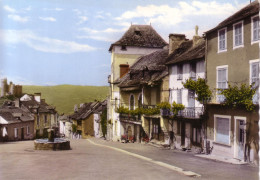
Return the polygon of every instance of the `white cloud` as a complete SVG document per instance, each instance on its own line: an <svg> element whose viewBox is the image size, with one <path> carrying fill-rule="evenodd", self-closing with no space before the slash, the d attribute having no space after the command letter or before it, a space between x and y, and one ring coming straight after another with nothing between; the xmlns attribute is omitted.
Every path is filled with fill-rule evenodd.
<svg viewBox="0 0 260 180"><path fill-rule="evenodd" d="M23 10L28 11L30 11L32 9L31 6L27 6L29 7L23 9Z"/></svg>
<svg viewBox="0 0 260 180"><path fill-rule="evenodd" d="M76 24L81 24L88 20L88 17L84 16L80 16L78 17L80 21Z"/></svg>
<svg viewBox="0 0 260 180"><path fill-rule="evenodd" d="M8 78L6 79L10 82L12 81L14 84L19 85L35 85L32 81L19 76L14 76L4 75L2 72L1 74L1 78Z"/></svg>
<svg viewBox="0 0 260 180"><path fill-rule="evenodd" d="M79 29L88 33L94 34L103 33L113 33L124 32L127 28L116 29L114 28L109 28L102 30L97 30L86 27L84 28Z"/></svg>
<svg viewBox="0 0 260 180"><path fill-rule="evenodd" d="M59 8L43 8L44 11L63 11L65 9Z"/></svg>
<svg viewBox="0 0 260 180"><path fill-rule="evenodd" d="M55 22L57 20L55 18L51 17L40 17L38 18L44 21L48 21Z"/></svg>
<svg viewBox="0 0 260 180"><path fill-rule="evenodd" d="M234 12L238 9L237 4L235 7L230 3L226 3L222 4L216 1L207 2L197 1L192 1L188 3L184 1L180 1L176 7L172 7L168 5L163 5L155 6L157 5L138 6L133 10L124 12L123 14L115 19L123 23L127 20L132 20L136 18L142 18L148 25L149 23L162 24L168 26L175 25L182 22L187 21L195 16L201 16L199 15L208 16L216 16L226 17Z"/></svg>
<svg viewBox="0 0 260 180"><path fill-rule="evenodd" d="M76 13L78 15L82 14L82 12L78 9L73 9L72 11Z"/></svg>
<svg viewBox="0 0 260 180"><path fill-rule="evenodd" d="M15 21L24 23L28 21L30 19L27 17L22 17L18 15L8 15L8 19L9 18Z"/></svg>
<svg viewBox="0 0 260 180"><path fill-rule="evenodd" d="M115 40L111 38L103 36L96 36L91 35L87 36L78 36L75 38L82 39L91 39L101 41L110 42L114 42Z"/></svg>
<svg viewBox="0 0 260 180"><path fill-rule="evenodd" d="M98 49L85 44L80 44L76 42L70 41L66 41L62 40L39 36L28 30L2 30L2 33L0 30L0 40L1 40L5 43L10 44L16 44L20 43L26 45L31 48L38 51L52 53L62 53L66 54L80 52L87 52L92 51Z"/></svg>
<svg viewBox="0 0 260 180"><path fill-rule="evenodd" d="M15 9L10 7L11 6L6 5L2 8L5 10L11 13L16 13L16 10Z"/></svg>

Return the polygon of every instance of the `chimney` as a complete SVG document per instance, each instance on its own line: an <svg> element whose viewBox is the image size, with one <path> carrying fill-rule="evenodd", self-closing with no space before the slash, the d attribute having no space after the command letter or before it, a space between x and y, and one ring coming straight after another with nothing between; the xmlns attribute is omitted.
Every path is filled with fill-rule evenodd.
<svg viewBox="0 0 260 180"><path fill-rule="evenodd" d="M193 37L193 46L197 45L202 39L203 38L198 35L198 30L199 28L196 24L195 29L195 35Z"/></svg>
<svg viewBox="0 0 260 180"><path fill-rule="evenodd" d="M170 34L169 37L169 54L170 54L180 46L180 44L186 40L186 36L183 34Z"/></svg>
<svg viewBox="0 0 260 180"><path fill-rule="evenodd" d="M78 112L78 105L76 103L74 106L74 112Z"/></svg>
<svg viewBox="0 0 260 180"><path fill-rule="evenodd" d="M129 69L129 64L122 64L118 65L120 66L120 78L121 78L126 74L128 73Z"/></svg>
<svg viewBox="0 0 260 180"><path fill-rule="evenodd" d="M35 101L39 102L40 104L41 100L41 93L34 93L34 97Z"/></svg>
<svg viewBox="0 0 260 180"><path fill-rule="evenodd" d="M18 98L16 99L15 100L15 107L18 107L19 109L20 105L20 99Z"/></svg>

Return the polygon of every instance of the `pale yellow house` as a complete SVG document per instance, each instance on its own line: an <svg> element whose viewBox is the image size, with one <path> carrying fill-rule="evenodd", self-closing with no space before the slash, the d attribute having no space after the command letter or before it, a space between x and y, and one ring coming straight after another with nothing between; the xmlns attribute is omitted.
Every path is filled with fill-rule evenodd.
<svg viewBox="0 0 260 180"><path fill-rule="evenodd" d="M109 50L111 53L111 73L108 78L108 82L110 83L110 96L108 104L108 117L110 124L110 128L108 128L108 139L119 140L121 135L121 124L119 120L119 114L115 112L116 108L120 102L120 94L119 89L117 85L118 84L117 79L123 77L127 73L130 66L134 64L139 57L143 56L164 48L167 44L157 32L153 28L151 25L131 25L124 35L117 41L110 46Z"/></svg>

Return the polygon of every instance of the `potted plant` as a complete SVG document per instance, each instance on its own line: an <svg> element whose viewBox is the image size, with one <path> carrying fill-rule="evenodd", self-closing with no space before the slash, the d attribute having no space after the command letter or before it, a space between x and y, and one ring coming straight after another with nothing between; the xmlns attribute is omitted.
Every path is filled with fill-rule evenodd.
<svg viewBox="0 0 260 180"><path fill-rule="evenodd" d="M121 142L123 143L127 143L127 135L121 135Z"/></svg>

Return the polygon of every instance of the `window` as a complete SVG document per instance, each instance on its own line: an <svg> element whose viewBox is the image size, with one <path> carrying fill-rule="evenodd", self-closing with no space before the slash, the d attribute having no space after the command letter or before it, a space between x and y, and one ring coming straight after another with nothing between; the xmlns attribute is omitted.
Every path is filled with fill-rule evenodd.
<svg viewBox="0 0 260 180"><path fill-rule="evenodd" d="M115 98L115 110L118 106L118 100L119 99Z"/></svg>
<svg viewBox="0 0 260 180"><path fill-rule="evenodd" d="M177 104L182 104L182 89L178 89L177 92Z"/></svg>
<svg viewBox="0 0 260 180"><path fill-rule="evenodd" d="M29 126L27 126L27 134L29 134Z"/></svg>
<svg viewBox="0 0 260 180"><path fill-rule="evenodd" d="M252 61L250 64L250 83L253 84L253 88L257 88L255 95L253 97L253 102L254 104L258 104L259 102L258 87L259 89L259 61Z"/></svg>
<svg viewBox="0 0 260 180"><path fill-rule="evenodd" d="M219 66L221 67L217 67L217 89L225 89L228 87L227 80L228 82L227 73L228 75L227 70L228 70L227 68L229 67L225 66ZM224 95L217 95L217 101L219 102L223 102L224 100Z"/></svg>
<svg viewBox="0 0 260 180"><path fill-rule="evenodd" d="M259 20L259 16L255 16L251 18L251 22L252 26L251 24L252 32L251 30L252 38L251 36L252 40L251 38L252 43L258 42L260 39L260 29Z"/></svg>
<svg viewBox="0 0 260 180"><path fill-rule="evenodd" d="M39 116L37 116L37 126L39 126Z"/></svg>
<svg viewBox="0 0 260 180"><path fill-rule="evenodd" d="M214 116L214 122L215 142L223 144L230 145L230 116L224 116L216 115L218 116Z"/></svg>
<svg viewBox="0 0 260 180"><path fill-rule="evenodd" d="M47 121L47 115L44 115L44 122L46 125Z"/></svg>
<svg viewBox="0 0 260 180"><path fill-rule="evenodd" d="M125 45L122 45L121 48L121 50L126 51L127 49Z"/></svg>
<svg viewBox="0 0 260 180"><path fill-rule="evenodd" d="M227 47L225 46L227 46L226 39L226 33L227 29L225 28L218 31L218 52L221 52L226 51Z"/></svg>
<svg viewBox="0 0 260 180"><path fill-rule="evenodd" d="M130 110L134 110L134 95L132 93L130 96L130 106L129 104Z"/></svg>
<svg viewBox="0 0 260 180"><path fill-rule="evenodd" d="M14 128L14 137L17 138L18 136L18 129L16 128Z"/></svg>
<svg viewBox="0 0 260 180"><path fill-rule="evenodd" d="M142 106L142 94L140 94L138 98L138 107L141 108Z"/></svg>
<svg viewBox="0 0 260 180"><path fill-rule="evenodd" d="M234 48L241 47L243 47L243 22L240 22L233 25L233 44Z"/></svg>
<svg viewBox="0 0 260 180"><path fill-rule="evenodd" d="M82 125L82 121L80 120L78 120L77 123L78 126L81 126Z"/></svg>
<svg viewBox="0 0 260 180"><path fill-rule="evenodd" d="M196 63L191 63L190 66L190 78L195 79L196 79Z"/></svg>
<svg viewBox="0 0 260 180"><path fill-rule="evenodd" d="M182 64L178 64L180 65L177 65L177 80L182 80L183 68Z"/></svg>

